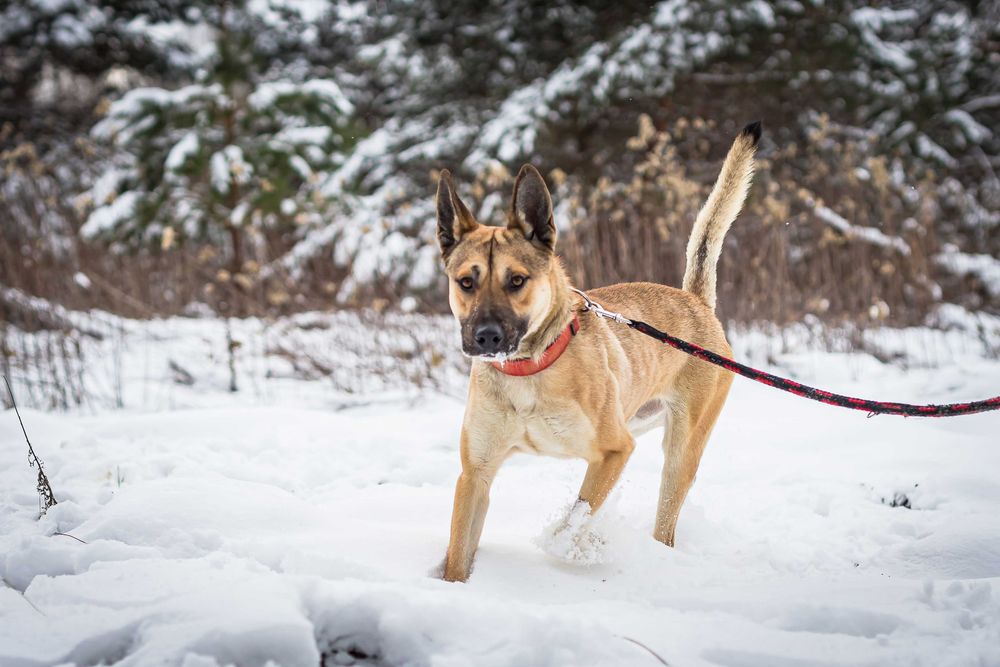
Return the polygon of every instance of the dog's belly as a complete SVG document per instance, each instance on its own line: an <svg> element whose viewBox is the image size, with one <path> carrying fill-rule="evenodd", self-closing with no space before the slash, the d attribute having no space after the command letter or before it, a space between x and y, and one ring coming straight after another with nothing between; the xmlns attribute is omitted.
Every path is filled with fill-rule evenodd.
<svg viewBox="0 0 1000 667"><path fill-rule="evenodd" d="M627 426L631 434L636 437L654 428L663 426L665 422L665 415L667 407L667 399L652 399L641 406L634 416L629 420Z"/></svg>

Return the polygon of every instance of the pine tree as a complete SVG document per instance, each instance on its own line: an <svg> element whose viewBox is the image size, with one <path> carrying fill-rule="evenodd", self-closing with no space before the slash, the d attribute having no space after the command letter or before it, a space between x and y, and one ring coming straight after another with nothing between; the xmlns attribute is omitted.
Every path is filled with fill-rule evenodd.
<svg viewBox="0 0 1000 667"><path fill-rule="evenodd" d="M0 123L10 122L33 139L39 135L51 140L54 122L59 129L67 125L63 116L68 108L76 113L88 110L100 88L99 78L115 67L124 67L148 77L175 79L193 64L192 54L177 30L156 32L155 28L194 24L201 16L191 3L178 0L62 0L58 2L7 2L0 10ZM39 84L46 80L58 79L62 74L76 77L81 85L70 95L54 96L40 104L37 98ZM39 115L39 107L64 112Z"/></svg>
<svg viewBox="0 0 1000 667"><path fill-rule="evenodd" d="M248 254L247 239L317 224L328 201L319 188L327 173L342 163L357 135L352 118L353 107L334 81L321 79L298 81L272 78L266 71L272 60L260 56L254 29L258 24L240 5L225 7L216 17L216 52L195 83L173 90L152 87L133 89L111 105L106 117L94 127L93 135L116 149L117 164L89 191L94 207L81 231L86 238L106 241L125 251L156 247L166 252L178 243L197 242L216 249L220 261L216 277L222 290L217 308L226 315L243 315L242 294L252 285L256 264ZM230 389L237 389L234 371ZM230 340L230 357L236 345Z"/></svg>
<svg viewBox="0 0 1000 667"><path fill-rule="evenodd" d="M333 259L349 273L340 297L389 281L416 293L435 286L433 216L428 203L435 168L456 168L473 189L472 203L484 217L495 213L508 182L497 176L529 160L546 171L556 167L584 191L605 179L630 178L634 158L622 150L644 113L661 129L681 119L711 119L721 129L685 157L707 181L713 169L697 165L749 120L763 117L774 145L808 145L817 134L831 129L838 140L864 141L866 155L890 160L894 196L910 198L914 185L928 173L941 185L927 203L945 209L934 228L982 254L995 249L1000 228L1000 183L995 172L1000 160L1000 27L998 3L917 2L906 0L875 8L856 0L828 3L666 0L656 3L533 3L517 0L460 3L371 0L367 14L355 13L350 26L335 20L319 25L319 58L331 57L353 34L359 43L343 66L354 76L350 94L375 130L357 150L365 159L352 161L332 183L333 192L347 186L364 195L363 204L330 220L327 228L312 232L285 261L293 270L334 244ZM811 248L825 227L816 224L811 236L793 243ZM833 186L816 193L828 199L840 196ZM803 157L796 157L795 167L809 171Z"/></svg>

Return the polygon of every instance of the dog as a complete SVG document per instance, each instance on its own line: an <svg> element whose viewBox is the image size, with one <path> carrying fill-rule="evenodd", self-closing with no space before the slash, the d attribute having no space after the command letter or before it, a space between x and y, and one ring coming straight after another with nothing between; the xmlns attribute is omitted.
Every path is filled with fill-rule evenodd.
<svg viewBox="0 0 1000 667"><path fill-rule="evenodd" d="M635 436L662 425L664 461L654 532L656 540L673 547L680 509L691 486L708 439L725 402L733 377L726 371L672 349L629 328L601 318L585 309L555 251L557 233L551 196L539 171L526 164L517 175L505 226L481 225L461 200L448 170L440 172L436 199L437 236L448 281L450 309L460 324L463 353L472 358L469 392L460 441L461 473L457 482L443 577L446 581L468 580L488 509L490 486L501 464L514 452L585 459L589 464L576 501L597 512L612 490L633 450ZM751 183L761 124L748 124L733 142L712 191L696 219L687 248L683 289L649 283L624 283L591 290L587 295L599 304L728 357L733 354L714 311L716 300L716 268L725 234L741 210Z"/></svg>

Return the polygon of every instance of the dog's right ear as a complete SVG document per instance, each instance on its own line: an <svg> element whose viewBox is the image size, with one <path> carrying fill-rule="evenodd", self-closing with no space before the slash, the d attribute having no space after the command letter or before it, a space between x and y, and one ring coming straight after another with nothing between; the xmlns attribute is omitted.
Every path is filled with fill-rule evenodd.
<svg viewBox="0 0 1000 667"><path fill-rule="evenodd" d="M475 229L478 225L471 213L457 195L450 172L445 169L440 172L437 194L437 214L438 228L437 235L442 256L446 260L463 235Z"/></svg>

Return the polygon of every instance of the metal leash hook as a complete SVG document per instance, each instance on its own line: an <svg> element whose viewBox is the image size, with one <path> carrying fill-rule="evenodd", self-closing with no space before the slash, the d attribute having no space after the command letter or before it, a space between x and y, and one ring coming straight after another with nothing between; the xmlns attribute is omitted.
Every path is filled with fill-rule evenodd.
<svg viewBox="0 0 1000 667"><path fill-rule="evenodd" d="M570 287L571 290L579 295L584 300L586 310L590 311L601 317L612 320L622 324L629 325L633 322L617 312L609 311L599 304L590 299L584 292L576 288Z"/></svg>

